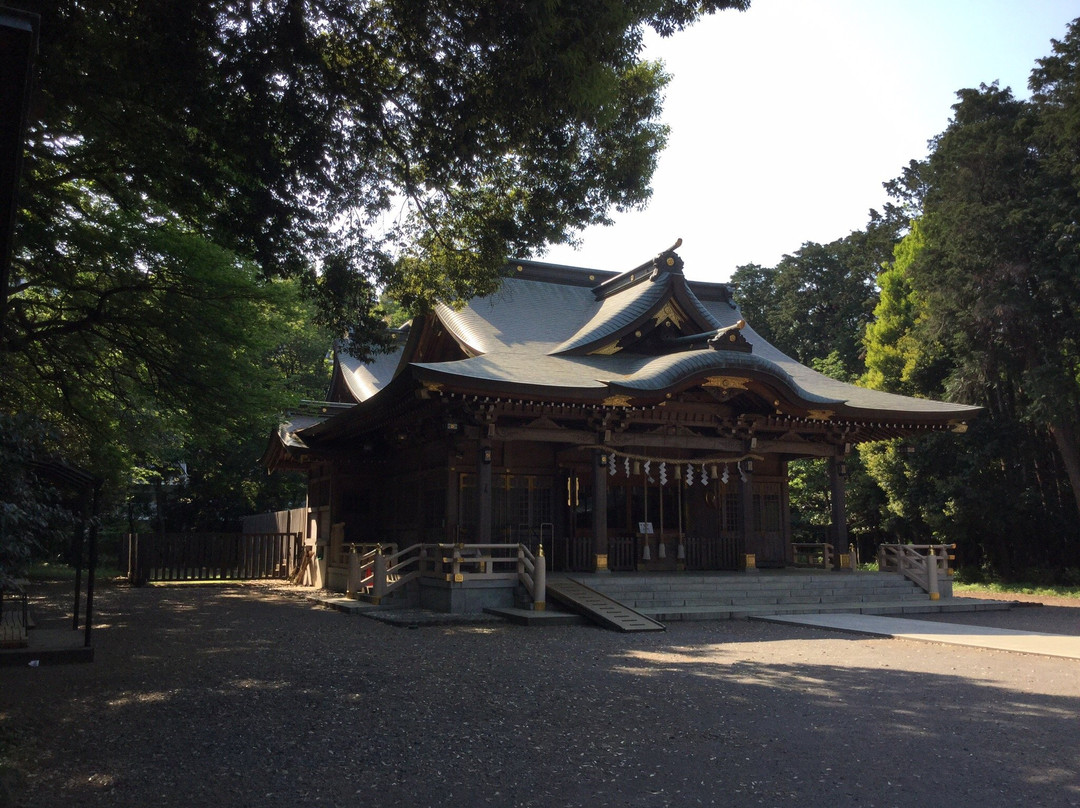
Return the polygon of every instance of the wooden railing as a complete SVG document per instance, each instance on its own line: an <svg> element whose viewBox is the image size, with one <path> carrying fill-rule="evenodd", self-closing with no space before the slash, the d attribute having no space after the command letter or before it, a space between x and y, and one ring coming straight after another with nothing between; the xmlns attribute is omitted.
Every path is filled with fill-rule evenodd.
<svg viewBox="0 0 1080 808"><path fill-rule="evenodd" d="M637 539L633 536L608 536L608 566L611 571L632 571L636 569L637 559Z"/></svg>
<svg viewBox="0 0 1080 808"><path fill-rule="evenodd" d="M929 593L931 601L940 599L940 582L952 573L948 562L955 557L949 552L955 549L955 545L937 545L883 544L878 547L878 566L880 571L899 572Z"/></svg>
<svg viewBox="0 0 1080 808"><path fill-rule="evenodd" d="M557 558L553 558L552 567L563 571L592 572L595 567L594 543L591 535L562 538L558 546L560 551ZM549 555L555 556L554 552Z"/></svg>
<svg viewBox="0 0 1080 808"><path fill-rule="evenodd" d="M830 543L792 543L793 565L797 567L810 567L828 569L832 569L833 547Z"/></svg>
<svg viewBox="0 0 1080 808"><path fill-rule="evenodd" d="M546 563L541 544L535 554L524 544L454 544L430 543L413 545L399 552L394 545L368 545L369 551L351 553L348 589L349 597L363 595L376 604L408 582L420 577L438 579L453 583L472 581L518 580L528 591L535 611L545 609Z"/></svg>

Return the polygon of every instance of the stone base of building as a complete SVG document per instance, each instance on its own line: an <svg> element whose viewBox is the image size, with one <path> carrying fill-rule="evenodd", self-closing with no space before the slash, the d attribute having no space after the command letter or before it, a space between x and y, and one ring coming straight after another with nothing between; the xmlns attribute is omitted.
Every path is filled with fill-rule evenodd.
<svg viewBox="0 0 1080 808"><path fill-rule="evenodd" d="M509 608L515 606L519 582L506 580L451 582L428 578L422 578L417 581L419 588L419 604L421 608L456 614L481 613L487 608Z"/></svg>

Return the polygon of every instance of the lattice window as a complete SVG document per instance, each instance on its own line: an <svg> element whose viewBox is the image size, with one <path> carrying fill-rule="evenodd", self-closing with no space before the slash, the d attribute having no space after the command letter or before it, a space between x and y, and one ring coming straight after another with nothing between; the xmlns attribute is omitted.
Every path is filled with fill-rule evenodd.
<svg viewBox="0 0 1080 808"><path fill-rule="evenodd" d="M771 533L780 532L782 528L781 509L781 495L779 483L755 483L754 488L753 508L754 518L754 531L761 533Z"/></svg>
<svg viewBox="0 0 1080 808"><path fill-rule="evenodd" d="M739 493L734 484L729 484L720 488L719 503L722 509L721 516L721 530L725 533L736 533L739 529L739 508L740 500Z"/></svg>
<svg viewBox="0 0 1080 808"><path fill-rule="evenodd" d="M523 541L538 535L542 524L551 522L553 517L552 478L527 475L502 475L495 489L493 500L494 520L497 533L501 539L510 542Z"/></svg>

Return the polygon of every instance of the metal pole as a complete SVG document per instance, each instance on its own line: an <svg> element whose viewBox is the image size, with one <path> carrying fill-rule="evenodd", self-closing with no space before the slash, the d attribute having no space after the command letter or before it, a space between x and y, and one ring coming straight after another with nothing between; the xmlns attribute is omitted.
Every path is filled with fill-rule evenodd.
<svg viewBox="0 0 1080 808"><path fill-rule="evenodd" d="M102 484L99 480L95 485L92 502L91 524L89 539L89 560L87 574L87 592L85 632L84 643L85 647L91 647L91 639L93 620L93 604L95 577L97 558L97 516L99 508L99 500Z"/></svg>

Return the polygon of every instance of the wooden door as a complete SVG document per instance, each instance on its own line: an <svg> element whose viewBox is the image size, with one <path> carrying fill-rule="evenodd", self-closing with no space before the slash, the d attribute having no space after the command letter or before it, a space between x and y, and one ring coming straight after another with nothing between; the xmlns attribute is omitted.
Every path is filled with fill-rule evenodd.
<svg viewBox="0 0 1080 808"><path fill-rule="evenodd" d="M785 538L782 485L779 481L755 481L753 487L753 522L749 546L746 552L755 554L757 567L781 567L787 564L787 550Z"/></svg>

